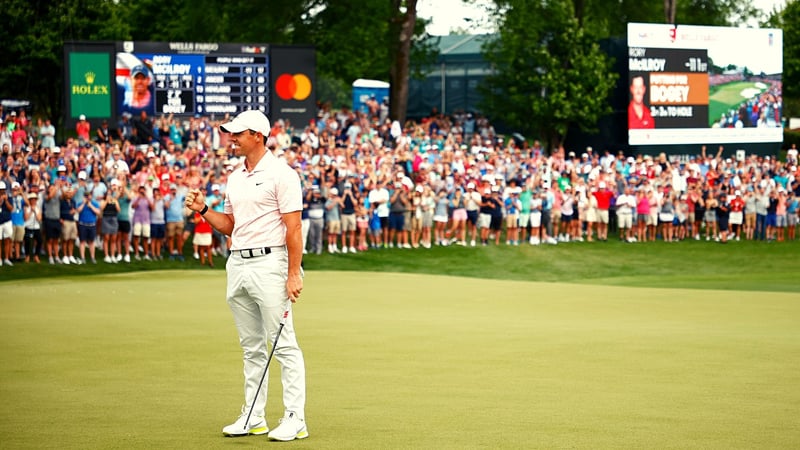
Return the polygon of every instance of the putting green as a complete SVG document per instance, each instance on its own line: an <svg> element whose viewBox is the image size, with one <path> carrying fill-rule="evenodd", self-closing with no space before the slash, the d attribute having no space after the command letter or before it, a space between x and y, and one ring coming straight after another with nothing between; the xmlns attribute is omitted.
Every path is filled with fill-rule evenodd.
<svg viewBox="0 0 800 450"><path fill-rule="evenodd" d="M295 309L298 334L307 359L309 439L290 444L299 448L798 448L800 435L800 296L790 293L634 288L484 280L427 275L341 272L309 272L303 297ZM247 448L265 445L265 437L223 438L219 429L236 417L241 400L241 359L235 329L224 299L223 272L158 272L3 283L0 304L0 397L0 440L5 448ZM268 420L273 426L282 412L277 370L270 373Z"/></svg>

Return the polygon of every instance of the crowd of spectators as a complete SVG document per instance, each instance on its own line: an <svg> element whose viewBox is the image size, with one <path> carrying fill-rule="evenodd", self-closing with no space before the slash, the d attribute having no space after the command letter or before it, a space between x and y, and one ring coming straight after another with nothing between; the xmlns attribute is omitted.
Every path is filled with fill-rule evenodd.
<svg viewBox="0 0 800 450"><path fill-rule="evenodd" d="M686 161L672 161L665 155L625 155L621 152L572 151L559 147L546 152L539 143L498 136L487 118L466 113L447 116L439 114L403 124L380 117L380 112L335 111L321 107L317 119L296 129L288 120L276 119L267 146L298 172L304 189L303 234L306 253L355 253L381 248L429 248L435 245L533 245L618 239L628 242L702 240L725 242L743 240L779 241L796 239L800 190L797 148L791 147L784 161L768 156L726 157L723 147L709 153L704 146ZM210 208L222 211L227 175L241 166L219 124L228 118L123 116L118 123L93 127L82 116L72 137L59 140L49 119L30 120L22 111L1 111L0 231L3 264L46 261L52 264L119 263L134 260L183 259L184 249L204 264L213 265L213 257L227 254L228 239L183 206L188 189L205 189Z"/></svg>

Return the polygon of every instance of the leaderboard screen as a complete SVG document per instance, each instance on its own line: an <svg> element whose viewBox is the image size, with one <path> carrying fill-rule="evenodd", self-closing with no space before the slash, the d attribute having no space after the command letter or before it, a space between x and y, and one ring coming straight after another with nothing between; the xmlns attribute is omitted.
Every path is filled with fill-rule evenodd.
<svg viewBox="0 0 800 450"><path fill-rule="evenodd" d="M137 116L144 110L150 115L216 115L235 114L243 110L257 109L269 114L270 108L270 62L267 45L208 44L177 43L122 42L118 44L116 60L117 109L120 114L127 112Z"/></svg>
<svg viewBox="0 0 800 450"><path fill-rule="evenodd" d="M628 28L628 87L629 91L628 120L629 145L644 145L708 144L781 142L783 138L782 121L782 31L778 29L752 29L717 27L629 23Z"/></svg>
<svg viewBox="0 0 800 450"><path fill-rule="evenodd" d="M138 118L145 111L149 117L169 116L185 117L198 115L220 120L247 110L260 110L273 120L287 120L294 124L304 124L316 118L316 54L313 46L299 45L184 42L82 41L69 41L64 43L64 124L71 129L82 115L97 127L104 119L114 124L126 113Z"/></svg>

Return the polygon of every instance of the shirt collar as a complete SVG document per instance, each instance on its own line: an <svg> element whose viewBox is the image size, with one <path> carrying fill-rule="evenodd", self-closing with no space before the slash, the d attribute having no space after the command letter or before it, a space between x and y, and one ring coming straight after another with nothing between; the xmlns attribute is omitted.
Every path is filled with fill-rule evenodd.
<svg viewBox="0 0 800 450"><path fill-rule="evenodd" d="M242 164L242 172L245 173L251 172L250 173L258 172L266 170L266 167L272 163L276 158L268 149L253 169L252 171L248 171L245 163Z"/></svg>

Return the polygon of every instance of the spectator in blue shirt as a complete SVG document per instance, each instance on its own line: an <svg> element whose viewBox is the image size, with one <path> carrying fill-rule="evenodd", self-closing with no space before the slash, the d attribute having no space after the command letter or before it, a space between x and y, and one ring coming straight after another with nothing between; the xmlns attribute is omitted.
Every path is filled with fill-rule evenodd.
<svg viewBox="0 0 800 450"><path fill-rule="evenodd" d="M89 253L92 263L96 265L95 252L95 241L97 237L97 219L101 212L99 203L93 199L91 191L86 191L80 205L77 206L78 218L78 233L80 242L79 251L80 259L77 261L80 265L86 263L85 254L86 245L88 242L89 248Z"/></svg>

